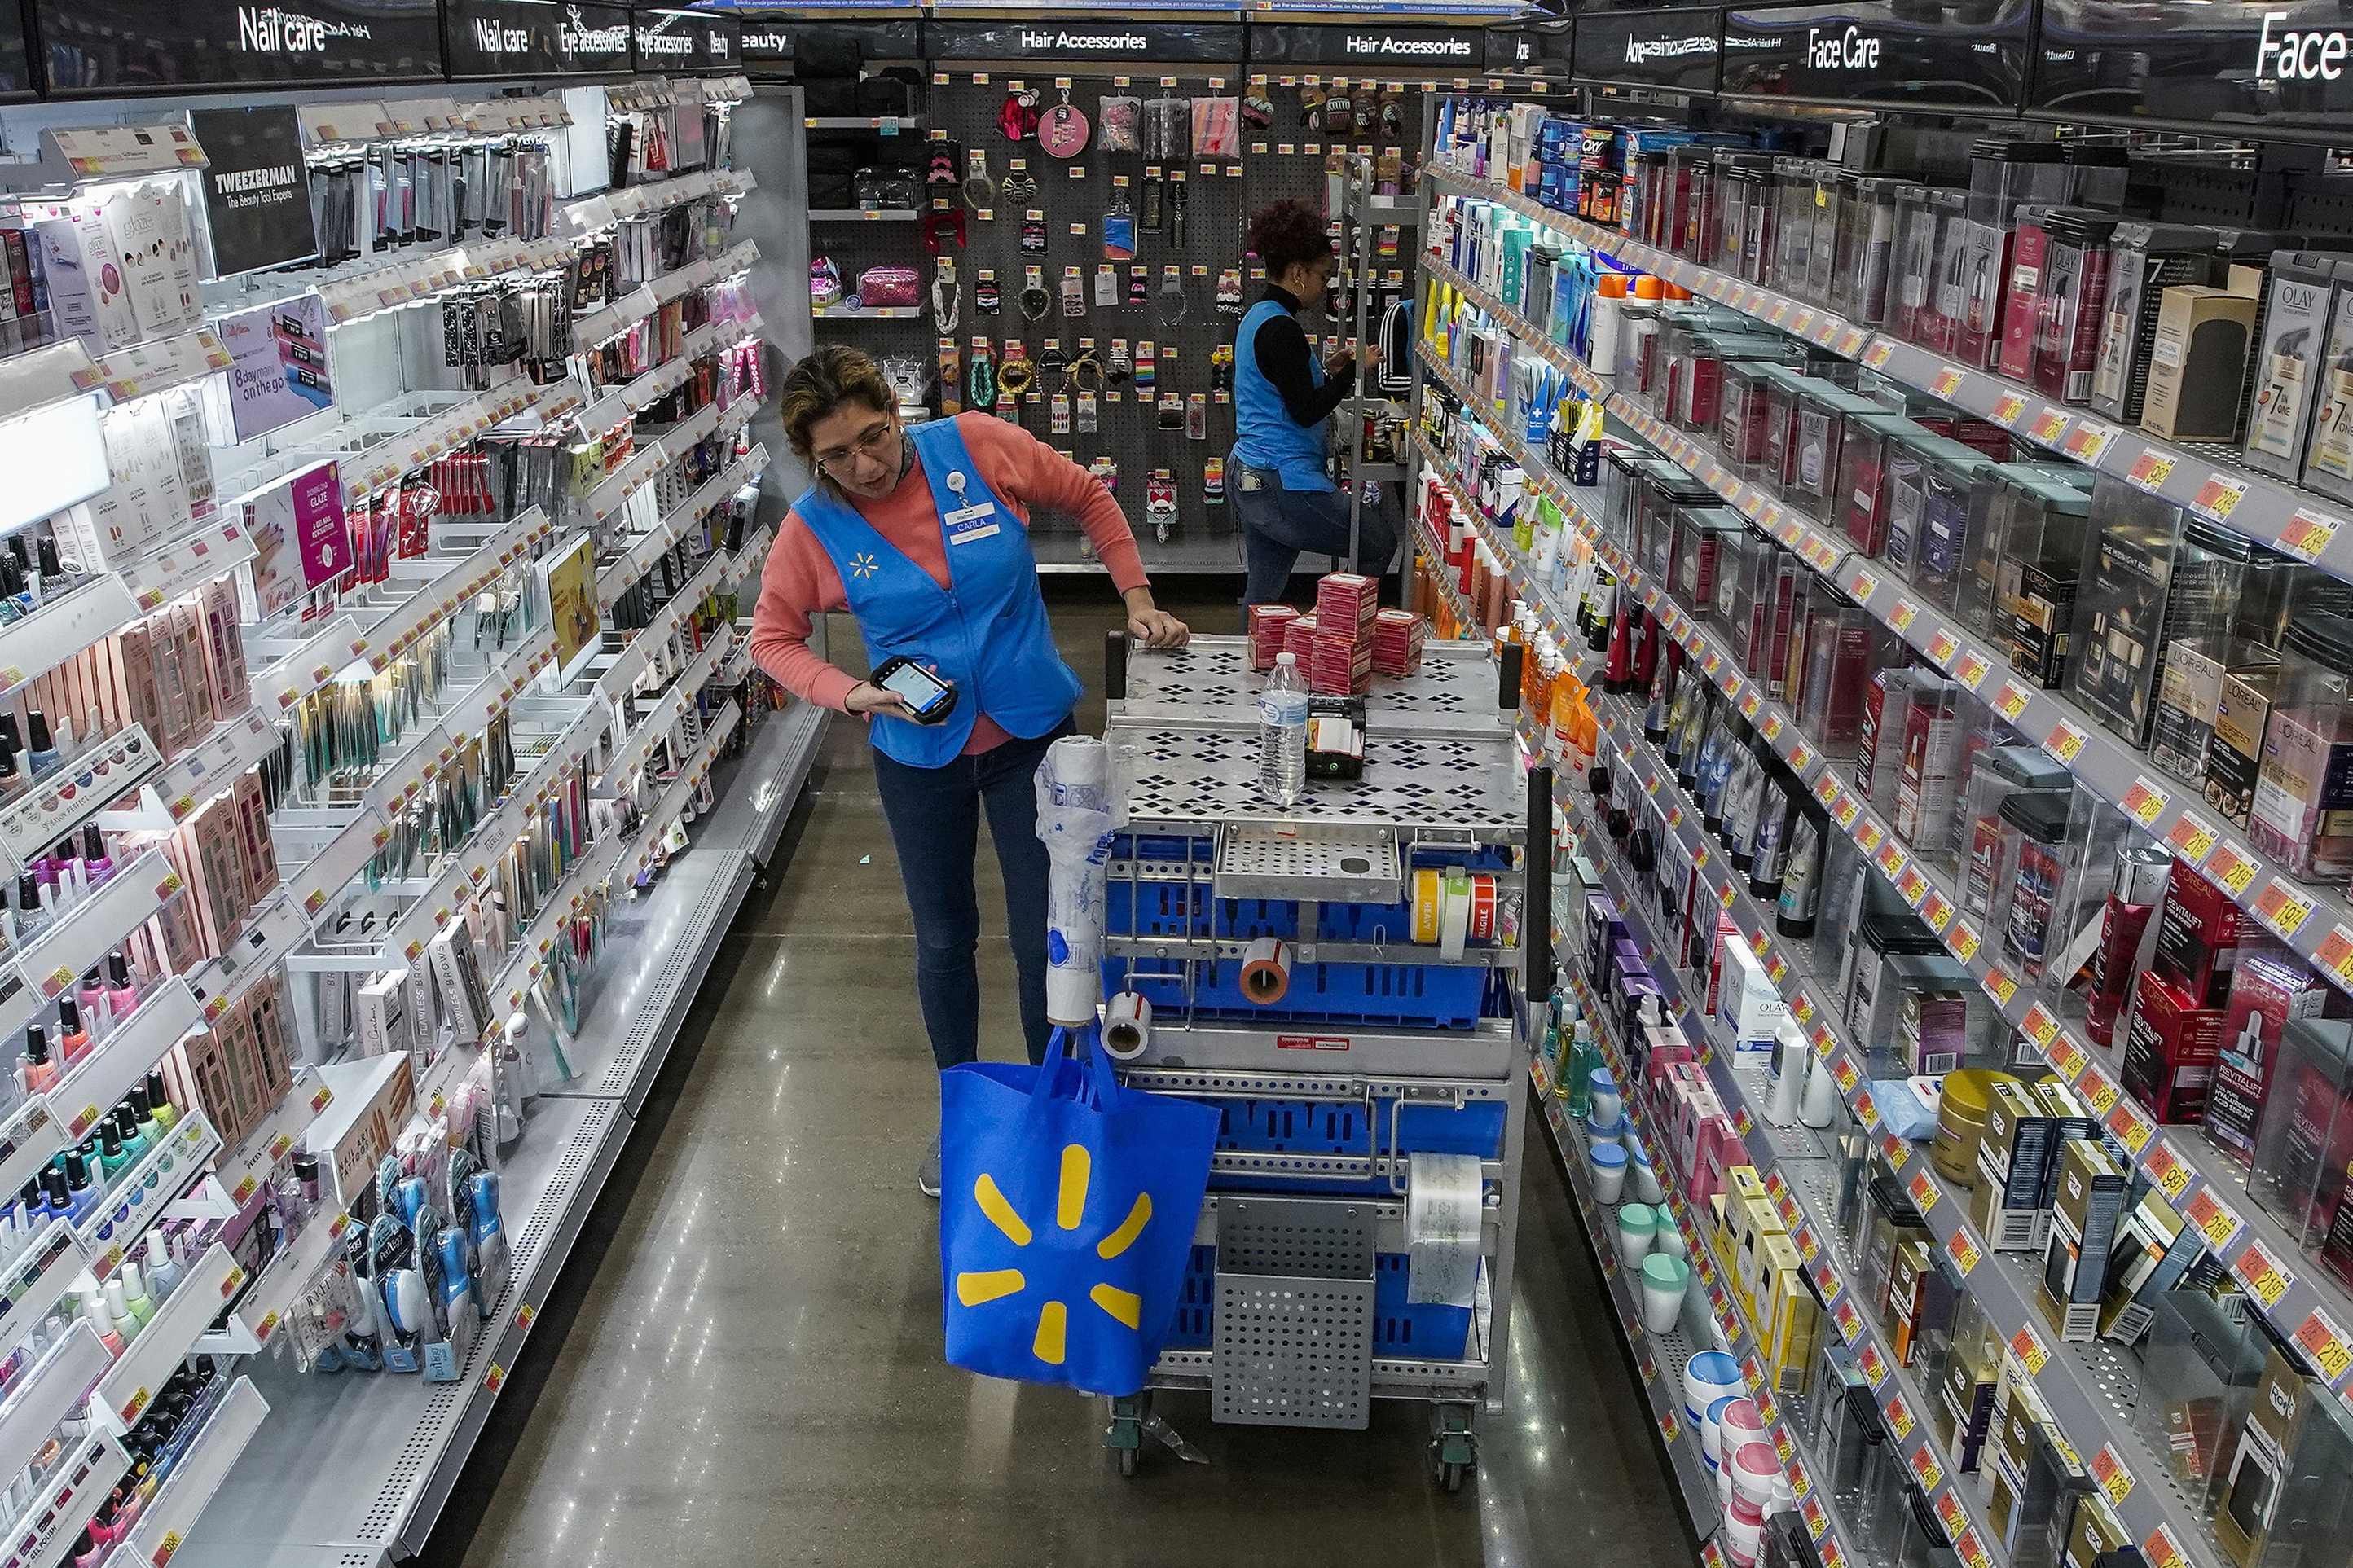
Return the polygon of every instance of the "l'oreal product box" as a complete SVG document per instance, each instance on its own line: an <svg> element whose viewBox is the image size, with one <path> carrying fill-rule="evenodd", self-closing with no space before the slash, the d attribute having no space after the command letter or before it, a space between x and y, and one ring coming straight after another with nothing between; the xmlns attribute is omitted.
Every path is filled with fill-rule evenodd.
<svg viewBox="0 0 2353 1568"><path fill-rule="evenodd" d="M2157 1300L2181 1282L2200 1248L2195 1242L2181 1243L2184 1220L2155 1188L2144 1190L2120 1221L2109 1261L2107 1284L2101 1301L2098 1335L2126 1344L2137 1342L2155 1319Z"/></svg>
<svg viewBox="0 0 2353 1568"><path fill-rule="evenodd" d="M2138 975L2126 1033L2122 1076L2124 1088L2161 1123L2194 1122L2202 1117L2223 1034L2223 1012L2198 1006L2151 971Z"/></svg>
<svg viewBox="0 0 2353 1568"><path fill-rule="evenodd" d="M2198 284L2164 289L2146 379L2141 427L2174 440L2230 441L2236 432L2237 391L2256 313L2255 301L2226 290Z"/></svg>
<svg viewBox="0 0 2353 1568"><path fill-rule="evenodd" d="M2245 456L2250 465L2291 481L2297 479L2304 460L2314 407L2323 395L2322 364L2342 259L2326 253L2298 251L2273 260L2255 365L2255 388L2245 433Z"/></svg>
<svg viewBox="0 0 2353 1568"><path fill-rule="evenodd" d="M2051 1235L2045 1250L2042 1294L2044 1311L2063 1341L2089 1341L2096 1332L2112 1247L2130 1185L2130 1179L2095 1140L2070 1139L2062 1148Z"/></svg>
<svg viewBox="0 0 2353 1568"><path fill-rule="evenodd" d="M2179 874L2169 877L2149 970L2199 1005L2220 1008L2227 1000L2242 931L2243 911L2221 889L2197 874Z"/></svg>
<svg viewBox="0 0 2353 1568"><path fill-rule="evenodd" d="M2345 1485L2353 1469L2353 1417L2323 1384L2301 1373L2273 1345L2249 1415L2227 1465L2221 1501L2212 1519L2218 1543L2238 1568L2258 1568L2275 1563L2343 1563L2353 1552L2353 1490Z"/></svg>
<svg viewBox="0 0 2353 1568"><path fill-rule="evenodd" d="M2040 1251L2047 1238L2050 1216L2042 1196L2059 1121L2024 1084L1996 1082L1989 1095L1986 1123L1978 1146L1978 1180L1971 1194L1971 1218L1978 1231L1997 1251Z"/></svg>
<svg viewBox="0 0 2353 1568"><path fill-rule="evenodd" d="M2203 1117L2210 1137L2245 1158L2253 1158L2265 1096L2287 1026L2292 1019L2320 1016L2327 995L2303 964L2268 952L2247 955L2237 966L2217 1041L2218 1056Z"/></svg>
<svg viewBox="0 0 2353 1568"><path fill-rule="evenodd" d="M1987 1342L1973 1337L1957 1338L1937 1390L1935 1415L1938 1436L1959 1470L1966 1473L1977 1472L1994 1405L1998 1373L1998 1361L1987 1355Z"/></svg>

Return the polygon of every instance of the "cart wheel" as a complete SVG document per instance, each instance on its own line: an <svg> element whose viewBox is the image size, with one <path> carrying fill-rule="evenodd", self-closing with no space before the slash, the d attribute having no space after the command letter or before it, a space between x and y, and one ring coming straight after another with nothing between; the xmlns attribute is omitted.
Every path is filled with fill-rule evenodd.
<svg viewBox="0 0 2353 1568"><path fill-rule="evenodd" d="M1124 1478L1133 1479L1138 1472L1140 1461L1138 1449L1124 1447L1117 1450L1117 1461L1120 1475Z"/></svg>
<svg viewBox="0 0 2353 1568"><path fill-rule="evenodd" d="M1462 1464L1450 1461L1440 1463L1438 1468L1438 1480L1444 1491L1451 1495L1460 1491L1468 1467Z"/></svg>

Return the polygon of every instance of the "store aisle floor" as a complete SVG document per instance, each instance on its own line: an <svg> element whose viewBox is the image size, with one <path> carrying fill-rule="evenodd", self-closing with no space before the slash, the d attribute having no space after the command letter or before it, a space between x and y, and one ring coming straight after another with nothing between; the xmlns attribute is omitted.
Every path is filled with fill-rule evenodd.
<svg viewBox="0 0 2353 1568"><path fill-rule="evenodd" d="M1187 1467L1148 1445L1145 1475L1123 1481L1101 1447L1102 1404L1069 1393L979 1379L942 1363L934 1205L914 1189L913 1170L935 1122L932 1072L911 985L911 926L860 732L839 721L778 859L746 905L425 1558L450 1568L587 1568L638 1563L858 1565L1253 1564L1592 1564L1603 1550L1644 1564L1689 1561L1693 1547L1541 1123L1527 1130L1532 1177L1521 1223L1508 1413L1484 1421L1477 1495L1444 1496L1428 1479L1421 1409L1383 1405L1368 1432L1330 1434L1212 1426L1199 1396L1164 1398L1158 1406L1212 1461ZM1107 591L1093 581L1055 585L1056 622L1065 652L1091 687L1080 721L1099 730L1103 632L1115 618ZM993 858L981 856L985 1054L1018 1057ZM1235 625L1229 587L1168 605L1208 631Z"/></svg>

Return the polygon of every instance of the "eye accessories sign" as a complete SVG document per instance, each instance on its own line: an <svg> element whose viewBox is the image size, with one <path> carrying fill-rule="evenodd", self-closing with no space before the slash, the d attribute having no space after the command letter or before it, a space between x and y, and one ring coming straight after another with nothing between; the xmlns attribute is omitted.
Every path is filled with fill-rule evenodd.
<svg viewBox="0 0 2353 1568"><path fill-rule="evenodd" d="M70 95L264 83L288 85L369 85L439 79L442 74L440 23L433 0L284 0L284 4L232 4L220 0L35 0L54 94Z"/></svg>
<svg viewBox="0 0 2353 1568"><path fill-rule="evenodd" d="M444 11L444 52L451 79L535 76L627 74L631 67L631 14L623 6L548 0L446 0Z"/></svg>
<svg viewBox="0 0 2353 1568"><path fill-rule="evenodd" d="M716 12L639 9L634 12L632 40L636 71L641 74L722 72L735 69L741 54L741 24L739 18Z"/></svg>

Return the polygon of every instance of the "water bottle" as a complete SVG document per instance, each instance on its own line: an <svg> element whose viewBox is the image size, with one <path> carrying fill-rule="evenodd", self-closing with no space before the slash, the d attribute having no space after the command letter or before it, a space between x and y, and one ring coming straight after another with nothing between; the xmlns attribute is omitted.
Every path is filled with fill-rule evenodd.
<svg viewBox="0 0 2353 1568"><path fill-rule="evenodd" d="M1286 652L1277 655L1276 665L1261 696L1261 784L1267 797L1279 806L1289 806L1299 801L1305 782L1309 699L1293 654Z"/></svg>

